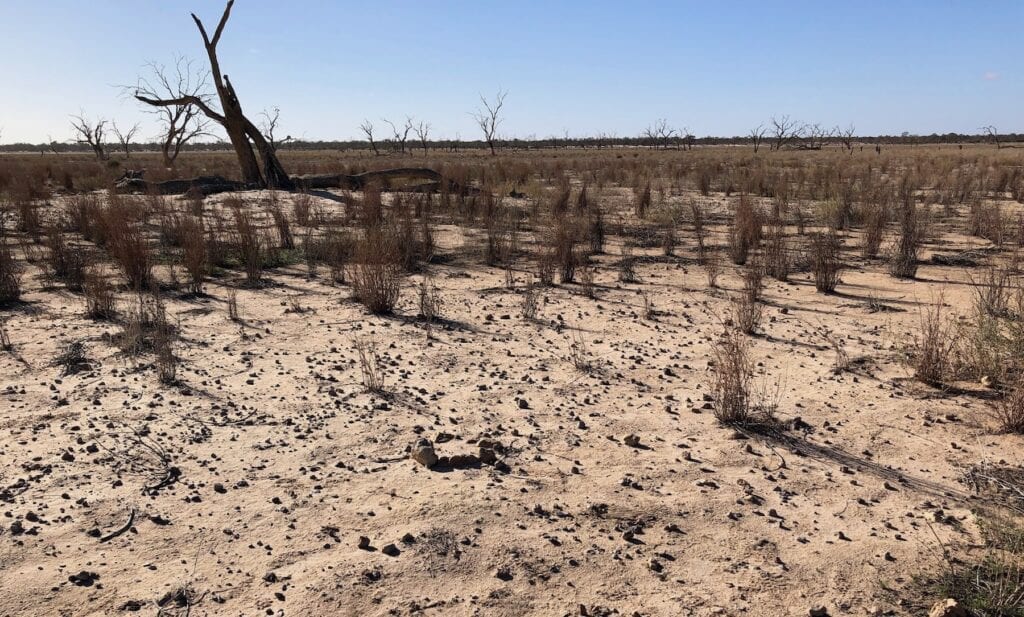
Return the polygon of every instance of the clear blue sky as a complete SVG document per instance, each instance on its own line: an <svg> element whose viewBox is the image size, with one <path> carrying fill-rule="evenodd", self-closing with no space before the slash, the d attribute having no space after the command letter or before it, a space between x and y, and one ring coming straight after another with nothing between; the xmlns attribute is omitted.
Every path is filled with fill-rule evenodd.
<svg viewBox="0 0 1024 617"><path fill-rule="evenodd" d="M354 139L362 119L417 117L433 123L435 136L478 136L468 112L476 108L478 95L508 89L504 136L612 133L633 136L660 117L700 135L740 135L776 113L830 125L855 123L859 134L972 132L992 123L1003 132L1024 131L1024 49L1020 33L1024 20L1024 1L755 1L377 0L367 2L238 0L220 46L220 58L251 117L274 105L282 109L282 131L307 139ZM147 61L172 62L176 53L204 60L200 38L188 14L195 10L212 31L224 5L218 0L0 0L0 122L2 143L69 139L68 116L78 112L115 119L126 125L147 118L133 101L123 99L115 85L133 83ZM146 123L146 137L156 132Z"/></svg>

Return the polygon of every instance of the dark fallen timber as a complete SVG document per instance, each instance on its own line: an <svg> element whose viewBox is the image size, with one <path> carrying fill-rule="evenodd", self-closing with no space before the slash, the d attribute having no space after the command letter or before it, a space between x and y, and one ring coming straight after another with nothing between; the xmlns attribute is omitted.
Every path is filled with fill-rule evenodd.
<svg viewBox="0 0 1024 617"><path fill-rule="evenodd" d="M297 175L289 177L299 192L320 189L337 189L360 190L370 185L377 185L383 190L406 190L422 192L436 192L446 189L449 193L468 194L475 192L474 188L447 179L438 172L427 168L396 168L352 174ZM188 179L179 179L160 182L149 182L144 179L141 172L128 171L114 185L119 192L130 193L134 192L167 195L180 195L203 196L226 192L262 189L259 185L226 179L220 176L204 176Z"/></svg>

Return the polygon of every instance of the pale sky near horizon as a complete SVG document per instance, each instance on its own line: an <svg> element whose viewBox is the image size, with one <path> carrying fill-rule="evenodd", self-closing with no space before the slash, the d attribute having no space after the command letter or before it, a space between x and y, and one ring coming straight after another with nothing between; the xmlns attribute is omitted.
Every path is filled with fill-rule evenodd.
<svg viewBox="0 0 1024 617"><path fill-rule="evenodd" d="M792 1L592 1L386 0L367 2L237 0L219 48L222 69L229 74L250 117L277 105L281 110L281 132L308 140L361 139L358 126L365 117L380 126L382 116L399 122L407 115L430 122L435 137L479 137L471 116L481 93L489 97L500 88L508 91L502 136L592 135L600 132L633 137L660 117L699 136L739 136L776 114L831 126L855 124L858 134L978 132L980 126L996 125L1002 133L1024 132L1024 75L1019 30L1024 19L1024 1L964 2L911 0L848 2ZM188 12L195 11L212 31L225 4L219 0L140 1L117 0L0 0L0 143L62 141L71 138L70 114L110 118L125 126L142 121L144 138L155 136L155 126L139 104L122 96L117 84L133 84L148 60L172 64L176 53L205 62L201 40Z"/></svg>

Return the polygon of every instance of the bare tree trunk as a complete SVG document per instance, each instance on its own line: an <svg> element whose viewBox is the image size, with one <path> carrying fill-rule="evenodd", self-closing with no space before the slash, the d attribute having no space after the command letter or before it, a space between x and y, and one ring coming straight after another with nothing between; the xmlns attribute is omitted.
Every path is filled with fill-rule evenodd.
<svg viewBox="0 0 1024 617"><path fill-rule="evenodd" d="M246 136L245 118L239 101L226 75L221 74L216 48L230 14L234 0L229 0L211 41L201 20L194 14L191 15L201 34L210 64L211 72L220 102L223 116L220 121L226 132L237 156L243 181L262 185L263 181L255 155Z"/></svg>
<svg viewBox="0 0 1024 617"><path fill-rule="evenodd" d="M271 145L260 130L247 118L243 114L242 119L246 134L259 153L263 164L263 170L265 185L269 188L283 190L294 190L294 185L277 157L275 148ZM234 90L225 74L225 82L233 96Z"/></svg>

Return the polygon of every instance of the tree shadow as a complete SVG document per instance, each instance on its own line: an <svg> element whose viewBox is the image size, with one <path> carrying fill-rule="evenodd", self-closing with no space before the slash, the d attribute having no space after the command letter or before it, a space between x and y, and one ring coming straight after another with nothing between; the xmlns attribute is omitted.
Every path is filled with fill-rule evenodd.
<svg viewBox="0 0 1024 617"><path fill-rule="evenodd" d="M809 441L806 437L771 427L752 427L747 431L751 437L764 441L774 446L781 446L798 456L848 467L857 471L866 473L882 480L898 484L904 488L936 497L955 499L964 502L973 501L974 497L964 492L943 484L930 480L913 476L848 452L838 447ZM898 490L895 486L889 485L887 490Z"/></svg>

